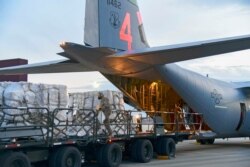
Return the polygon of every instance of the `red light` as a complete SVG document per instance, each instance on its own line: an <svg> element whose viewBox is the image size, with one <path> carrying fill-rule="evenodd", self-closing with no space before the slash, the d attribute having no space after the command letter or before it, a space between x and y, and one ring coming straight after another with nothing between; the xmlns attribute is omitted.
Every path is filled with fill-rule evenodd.
<svg viewBox="0 0 250 167"><path fill-rule="evenodd" d="M5 146L7 148L16 148L22 146L19 144L10 144Z"/></svg>
<svg viewBox="0 0 250 167"><path fill-rule="evenodd" d="M74 144L74 141L70 140L69 140L65 143L68 144Z"/></svg>

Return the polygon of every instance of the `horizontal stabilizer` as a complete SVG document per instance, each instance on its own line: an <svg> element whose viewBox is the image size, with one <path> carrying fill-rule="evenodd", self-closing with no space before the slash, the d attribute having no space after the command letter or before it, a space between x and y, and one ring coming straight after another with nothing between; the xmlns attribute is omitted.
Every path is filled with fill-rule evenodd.
<svg viewBox="0 0 250 167"><path fill-rule="evenodd" d="M166 46L142 49L130 51L126 51L115 53L115 50L108 48L94 48L73 43L66 42L60 45L64 50L60 55L68 59L64 60L30 65L25 65L13 67L1 68L0 70L0 74L17 74L30 73L28 74L47 73L72 72L98 71L104 74L122 75L130 77L136 77L145 78L149 74L156 73L153 71L155 65L159 65L183 61L226 53L248 49L250 49L250 35L244 36L199 42L177 45Z"/></svg>
<svg viewBox="0 0 250 167"><path fill-rule="evenodd" d="M77 62L81 62L83 64L90 65L87 63L91 62L95 62L96 60L105 56L111 55L115 53L114 51L108 48L95 48L82 45L74 43L69 42L65 42L60 45L64 52L58 54L71 60L73 60Z"/></svg>
<svg viewBox="0 0 250 167"><path fill-rule="evenodd" d="M193 59L216 55L221 54L238 51L248 49L250 49L250 34L245 36L241 36L229 38L220 39L216 40L211 40L185 44L165 46L159 47L147 48L142 50L130 51L121 52L114 55L109 58L120 56L120 57L144 63L155 65L165 64L183 61Z"/></svg>
<svg viewBox="0 0 250 167"><path fill-rule="evenodd" d="M232 82L232 86L233 84L234 88L239 89L246 89L244 88L249 89L250 89L250 82Z"/></svg>
<svg viewBox="0 0 250 167"><path fill-rule="evenodd" d="M95 66L97 60L104 56L110 55L114 54L114 51L113 51L108 48L93 48L86 46L81 45L72 43L67 43L65 42L61 44L61 46L64 50L65 51L57 54L60 55L68 59L46 62L42 63L32 64L16 66L12 67L0 68L0 75L29 74L53 73L77 72L84 72L97 71L101 69L101 70L105 72L105 69L100 68L97 66Z"/></svg>
<svg viewBox="0 0 250 167"><path fill-rule="evenodd" d="M12 67L0 68L0 75L25 74L32 74L49 73L53 73L72 72L81 72L94 71L90 69L85 67L82 65L69 60L59 60L57 61L53 61L41 63L24 65L16 66Z"/></svg>

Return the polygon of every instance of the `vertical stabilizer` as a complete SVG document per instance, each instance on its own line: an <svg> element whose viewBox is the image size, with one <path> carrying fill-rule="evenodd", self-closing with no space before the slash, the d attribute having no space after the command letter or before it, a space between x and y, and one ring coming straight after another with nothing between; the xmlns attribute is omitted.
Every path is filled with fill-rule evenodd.
<svg viewBox="0 0 250 167"><path fill-rule="evenodd" d="M148 45L144 32L143 24L140 13L138 5L136 0L86 0L85 21L85 38L84 40L85 44L90 45L94 47L107 47L120 50L131 50L140 48L144 48L148 47Z"/></svg>

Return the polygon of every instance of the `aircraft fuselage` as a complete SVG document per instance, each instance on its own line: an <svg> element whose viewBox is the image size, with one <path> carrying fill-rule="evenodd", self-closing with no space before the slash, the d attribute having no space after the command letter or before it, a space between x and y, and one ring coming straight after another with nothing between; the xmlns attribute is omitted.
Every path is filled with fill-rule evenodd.
<svg viewBox="0 0 250 167"><path fill-rule="evenodd" d="M183 99L195 112L202 113L204 120L214 132L216 132L218 136L222 137L226 137L249 136L250 132L250 125L246 124L250 121L250 116L249 112L250 108L249 104L250 100L248 94L241 89L235 88L234 84L224 82L206 77L182 68L174 64L170 64L166 65L158 66L157 69L161 75L165 82L171 85L173 88Z"/></svg>

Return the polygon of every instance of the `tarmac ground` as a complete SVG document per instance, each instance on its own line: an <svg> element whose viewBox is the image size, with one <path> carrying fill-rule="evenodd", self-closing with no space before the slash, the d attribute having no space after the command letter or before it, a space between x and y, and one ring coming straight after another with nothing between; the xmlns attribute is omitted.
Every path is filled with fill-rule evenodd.
<svg viewBox="0 0 250 167"><path fill-rule="evenodd" d="M219 139L215 140L215 144L211 145L201 145L196 143L196 141L185 141L177 144L176 151L176 158L168 160L158 160L154 159L149 163L143 164L131 162L123 162L121 167L127 167L131 166L142 167L150 166L159 167L213 167L250 167L250 142L249 138L238 138L236 139L231 139L225 140Z"/></svg>

